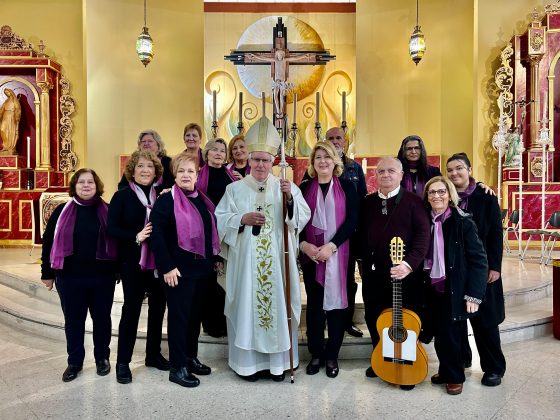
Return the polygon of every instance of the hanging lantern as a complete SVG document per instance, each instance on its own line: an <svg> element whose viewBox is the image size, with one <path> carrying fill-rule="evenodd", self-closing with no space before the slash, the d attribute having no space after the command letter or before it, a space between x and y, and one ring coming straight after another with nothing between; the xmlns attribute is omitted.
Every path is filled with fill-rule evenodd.
<svg viewBox="0 0 560 420"><path fill-rule="evenodd" d="M146 66L151 62L153 58L153 54L154 44L152 39L148 31L148 27L146 25L146 0L144 0L144 25L140 34L137 39L136 44L136 50L138 57L142 63Z"/></svg>
<svg viewBox="0 0 560 420"><path fill-rule="evenodd" d="M416 25L410 39L409 44L409 53L413 61L417 65L423 57L425 53L426 49L425 38L422 32L418 23L419 16L418 11L418 0L417 0L416 21Z"/></svg>

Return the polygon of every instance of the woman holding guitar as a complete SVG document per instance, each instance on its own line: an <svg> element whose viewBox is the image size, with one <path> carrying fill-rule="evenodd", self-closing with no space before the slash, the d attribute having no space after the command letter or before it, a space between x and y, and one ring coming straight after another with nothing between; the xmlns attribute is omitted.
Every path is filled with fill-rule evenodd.
<svg viewBox="0 0 560 420"><path fill-rule="evenodd" d="M476 226L471 217L458 208L459 198L453 183L447 179L439 176L433 178L427 182L424 193L424 201L429 205L432 227L432 241L424 267L431 281L433 317L435 332L435 349L440 363L438 373L431 378L432 384L446 384L447 393L453 395L461 394L465 379L461 348L466 320L477 314L481 302L484 297L488 272L488 265L485 250L477 234Z"/></svg>
<svg viewBox="0 0 560 420"><path fill-rule="evenodd" d="M329 142L318 142L310 155L307 171L311 178L303 182L300 187L304 197L311 210L311 219L300 236L301 263L307 296L307 324L308 346L312 359L305 370L308 375L315 375L326 361L326 376L333 378L337 376L339 371L337 361L346 326L346 309L348 305L346 284L349 253L349 239L354 231L358 217L358 197L352 182L339 178L343 170L343 164L334 146ZM328 338L325 344L324 336L325 320L328 325Z"/></svg>

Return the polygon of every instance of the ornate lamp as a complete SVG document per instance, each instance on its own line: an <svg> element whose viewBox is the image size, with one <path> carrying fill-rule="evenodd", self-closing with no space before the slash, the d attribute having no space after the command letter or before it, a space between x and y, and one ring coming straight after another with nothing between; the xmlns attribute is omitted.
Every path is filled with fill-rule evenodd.
<svg viewBox="0 0 560 420"><path fill-rule="evenodd" d="M418 15L419 17L418 8L418 0L416 0L417 9L416 12L416 25L410 39L409 44L409 53L413 61L417 65L423 57L426 49L425 38L418 24Z"/></svg>
<svg viewBox="0 0 560 420"><path fill-rule="evenodd" d="M152 61L153 57L153 41L148 31L148 27L146 25L146 0L144 0L144 25L140 34L137 39L136 44L136 50L138 57L145 67Z"/></svg>

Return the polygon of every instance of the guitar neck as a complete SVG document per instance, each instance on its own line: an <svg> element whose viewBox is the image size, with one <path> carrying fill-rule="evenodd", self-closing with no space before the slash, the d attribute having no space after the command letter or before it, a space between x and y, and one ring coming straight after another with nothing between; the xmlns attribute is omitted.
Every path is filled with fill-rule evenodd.
<svg viewBox="0 0 560 420"><path fill-rule="evenodd" d="M402 313L402 281L400 280L393 279L392 283L393 289L393 309L392 314L393 322L393 326L398 328L402 328L403 324Z"/></svg>

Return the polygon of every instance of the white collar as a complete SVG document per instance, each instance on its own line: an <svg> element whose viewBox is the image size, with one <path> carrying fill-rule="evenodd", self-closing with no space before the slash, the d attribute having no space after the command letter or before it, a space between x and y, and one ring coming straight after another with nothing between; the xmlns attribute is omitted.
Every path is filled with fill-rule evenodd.
<svg viewBox="0 0 560 420"><path fill-rule="evenodd" d="M379 189L378 192L378 196L382 199L389 199L395 196L399 193L400 189L400 184L397 188L389 192L387 196L385 196Z"/></svg>

